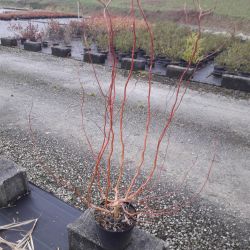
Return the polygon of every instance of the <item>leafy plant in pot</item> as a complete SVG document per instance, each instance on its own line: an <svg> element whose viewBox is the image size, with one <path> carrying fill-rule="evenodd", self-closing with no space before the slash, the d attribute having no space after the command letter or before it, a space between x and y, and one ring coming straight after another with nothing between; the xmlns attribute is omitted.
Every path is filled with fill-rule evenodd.
<svg viewBox="0 0 250 250"><path fill-rule="evenodd" d="M115 49L115 33L111 14L109 8L111 1L99 0L104 8L104 16L107 25L106 29L110 53L112 54L112 59L111 78L106 91L95 70L95 74L96 80L100 94L104 101L104 107L103 124L101 130L103 135L102 142L99 149L96 154L85 130L84 131L88 144L95 157L95 165L91 174L89 183L87 188L86 201L93 214L93 218L96 223L96 228L103 247L109 249L123 249L129 244L134 227L137 221L142 216L151 217L157 217L171 214L169 209L156 209L150 208L148 201L150 196L149 194L155 186L155 179L157 171L162 171L159 162L160 148L184 96L188 85L184 83L184 79L187 72L190 68L193 61L197 60L197 53L199 53L199 43L201 35L201 19L211 11L203 11L198 0L196 8L200 10L197 17L199 29L197 35L192 37L193 44L190 48L187 68L181 76L176 85L176 90L174 94L174 101L170 109L170 113L166 120L157 140L154 157L150 164L149 168L144 172L145 159L148 148L150 128L152 122L151 117L151 101L152 79L152 71L154 59L154 35L151 27L141 6L140 0L131 0L131 4L130 13L132 21L132 30L131 67L128 73L128 76L123 86L123 95L119 103L116 95L117 57ZM144 137L138 163L136 164L134 174L128 178L126 176L126 164L125 160L126 152L126 146L124 132L124 119L126 108L126 103L128 96L128 86L133 74L134 58L137 47L135 8L138 8L147 28L150 38L150 57L149 62L147 106L145 130ZM189 200L173 206L172 211L180 211L185 204L190 204L193 198ZM117 151L120 156L118 166L114 167L114 151ZM210 165L204 184L198 193L202 191L208 180L211 170L213 164ZM118 130L115 126L115 120L119 123ZM119 146L115 145L119 142Z"/></svg>
<svg viewBox="0 0 250 250"><path fill-rule="evenodd" d="M14 32L17 37L20 38L22 45L26 40L35 41L41 40L43 39L45 35L44 31L39 29L38 25L33 24L30 20L27 25L22 25L21 23L17 23L11 24L11 22L8 28L8 29Z"/></svg>

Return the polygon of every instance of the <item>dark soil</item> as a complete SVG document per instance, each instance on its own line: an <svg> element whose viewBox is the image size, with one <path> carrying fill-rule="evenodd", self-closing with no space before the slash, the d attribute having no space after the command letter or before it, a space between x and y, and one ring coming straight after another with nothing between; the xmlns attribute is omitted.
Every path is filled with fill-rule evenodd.
<svg viewBox="0 0 250 250"><path fill-rule="evenodd" d="M135 226L136 220L136 215L132 216L128 215L130 214L134 214L136 211L134 207L132 205L128 204L123 204L124 208L120 207L119 215L118 218L114 218L114 217L111 213L109 214L105 214L107 213L97 210L95 210L94 215L96 222L104 229L108 231L117 232L123 232L129 230L130 228ZM123 209L127 211L127 215L123 210ZM107 207L107 209L111 209L113 208ZM100 206L104 208L105 205Z"/></svg>

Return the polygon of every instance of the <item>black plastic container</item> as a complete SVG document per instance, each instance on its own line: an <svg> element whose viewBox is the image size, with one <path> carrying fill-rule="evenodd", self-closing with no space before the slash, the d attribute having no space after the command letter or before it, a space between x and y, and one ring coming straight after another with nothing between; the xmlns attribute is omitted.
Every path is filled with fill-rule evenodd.
<svg viewBox="0 0 250 250"><path fill-rule="evenodd" d="M247 77L250 78L250 72L239 72L239 74L238 75L243 77Z"/></svg>
<svg viewBox="0 0 250 250"><path fill-rule="evenodd" d="M171 60L166 58L162 59L157 59L156 62L157 65L162 67L166 67L171 64Z"/></svg>
<svg viewBox="0 0 250 250"><path fill-rule="evenodd" d="M119 62L121 62L123 58L131 56L128 54L130 53L126 53L120 52L122 53L118 53L118 57L117 58Z"/></svg>
<svg viewBox="0 0 250 250"><path fill-rule="evenodd" d="M89 48L85 47L84 49L84 53L87 52L91 51L91 48Z"/></svg>
<svg viewBox="0 0 250 250"><path fill-rule="evenodd" d="M25 43L27 39L26 38L22 38L20 39L22 46L24 43L24 41Z"/></svg>
<svg viewBox="0 0 250 250"><path fill-rule="evenodd" d="M139 49L135 52L137 52L137 56L140 57L142 57L146 55L146 54L145 50L141 49Z"/></svg>
<svg viewBox="0 0 250 250"><path fill-rule="evenodd" d="M103 228L100 224L96 222L96 225L98 236L103 248L107 250L122 250L126 248L129 244L131 240L131 236L136 223L136 221L124 231L120 232L109 231ZM130 203L129 206L129 210L134 210L135 213L136 211L136 210Z"/></svg>
<svg viewBox="0 0 250 250"><path fill-rule="evenodd" d="M186 60L182 59L180 59L179 62L179 66L183 67L187 67L188 66L188 62Z"/></svg>
<svg viewBox="0 0 250 250"><path fill-rule="evenodd" d="M214 66L214 70L212 74L215 76L220 77L224 74L226 73L226 68L224 66L216 65Z"/></svg>
<svg viewBox="0 0 250 250"><path fill-rule="evenodd" d="M42 47L47 48L49 43L47 41L43 41L42 43Z"/></svg>

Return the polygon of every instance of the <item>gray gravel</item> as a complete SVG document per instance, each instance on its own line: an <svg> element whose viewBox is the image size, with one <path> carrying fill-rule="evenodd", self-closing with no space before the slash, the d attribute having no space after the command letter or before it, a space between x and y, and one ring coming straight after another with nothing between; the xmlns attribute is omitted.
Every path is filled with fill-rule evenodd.
<svg viewBox="0 0 250 250"><path fill-rule="evenodd" d="M183 176L185 169L198 157L197 166L192 170L184 189L160 202L168 206L177 200L189 199L198 189L203 181L214 151L213 142L217 141L216 159L211 178L206 188L192 205L186 207L179 213L173 216L159 218L158 220L141 222L140 226L168 242L171 249L250 249L250 201L249 192L250 140L249 95L210 87L194 86L187 93L171 128L169 149L167 159L168 169L162 173L160 182L155 191L157 195L174 190ZM96 125L101 123L103 101L97 90L90 66L70 60L63 60L44 55L0 48L0 153L27 168L30 180L39 186L81 209L86 209L78 198L71 192L61 187L44 171L48 168L56 175L61 176L80 187L83 191L93 163L93 159L81 131L80 90L76 72L81 69L80 77L85 89L84 121L95 151L100 143L100 132ZM125 119L127 168L125 182L133 173L135 158L140 149L145 121L146 82L141 81L136 84L134 80L129 90L129 97ZM153 113L153 121L147 154L146 164L153 156L157 136L164 120L171 101L173 86L154 83L152 97ZM32 146L28 122L28 117L32 105L32 127L35 133L36 147ZM109 78L109 72L102 67L96 67L104 85ZM124 78L119 75L117 83L117 96L120 100ZM162 150L160 156L163 161L165 150ZM167 147L167 140L162 145ZM144 173L148 170L145 166Z"/></svg>

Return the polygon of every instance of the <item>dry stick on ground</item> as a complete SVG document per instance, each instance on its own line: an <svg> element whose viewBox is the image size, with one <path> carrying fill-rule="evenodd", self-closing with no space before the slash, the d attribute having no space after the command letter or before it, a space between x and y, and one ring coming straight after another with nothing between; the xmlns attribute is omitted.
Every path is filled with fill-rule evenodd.
<svg viewBox="0 0 250 250"><path fill-rule="evenodd" d="M38 219L33 219L35 220L30 220L22 222L15 222L7 225L1 226L0 227L0 231L4 231L16 229L27 225L32 224L32 228L25 233L22 239L21 239L16 242L12 242L8 241L1 237L0 238L0 244L3 244L7 246L13 250L35 250L33 241L32 234L36 226ZM17 231L23 231L21 229ZM1 250L1 246L0 248Z"/></svg>

